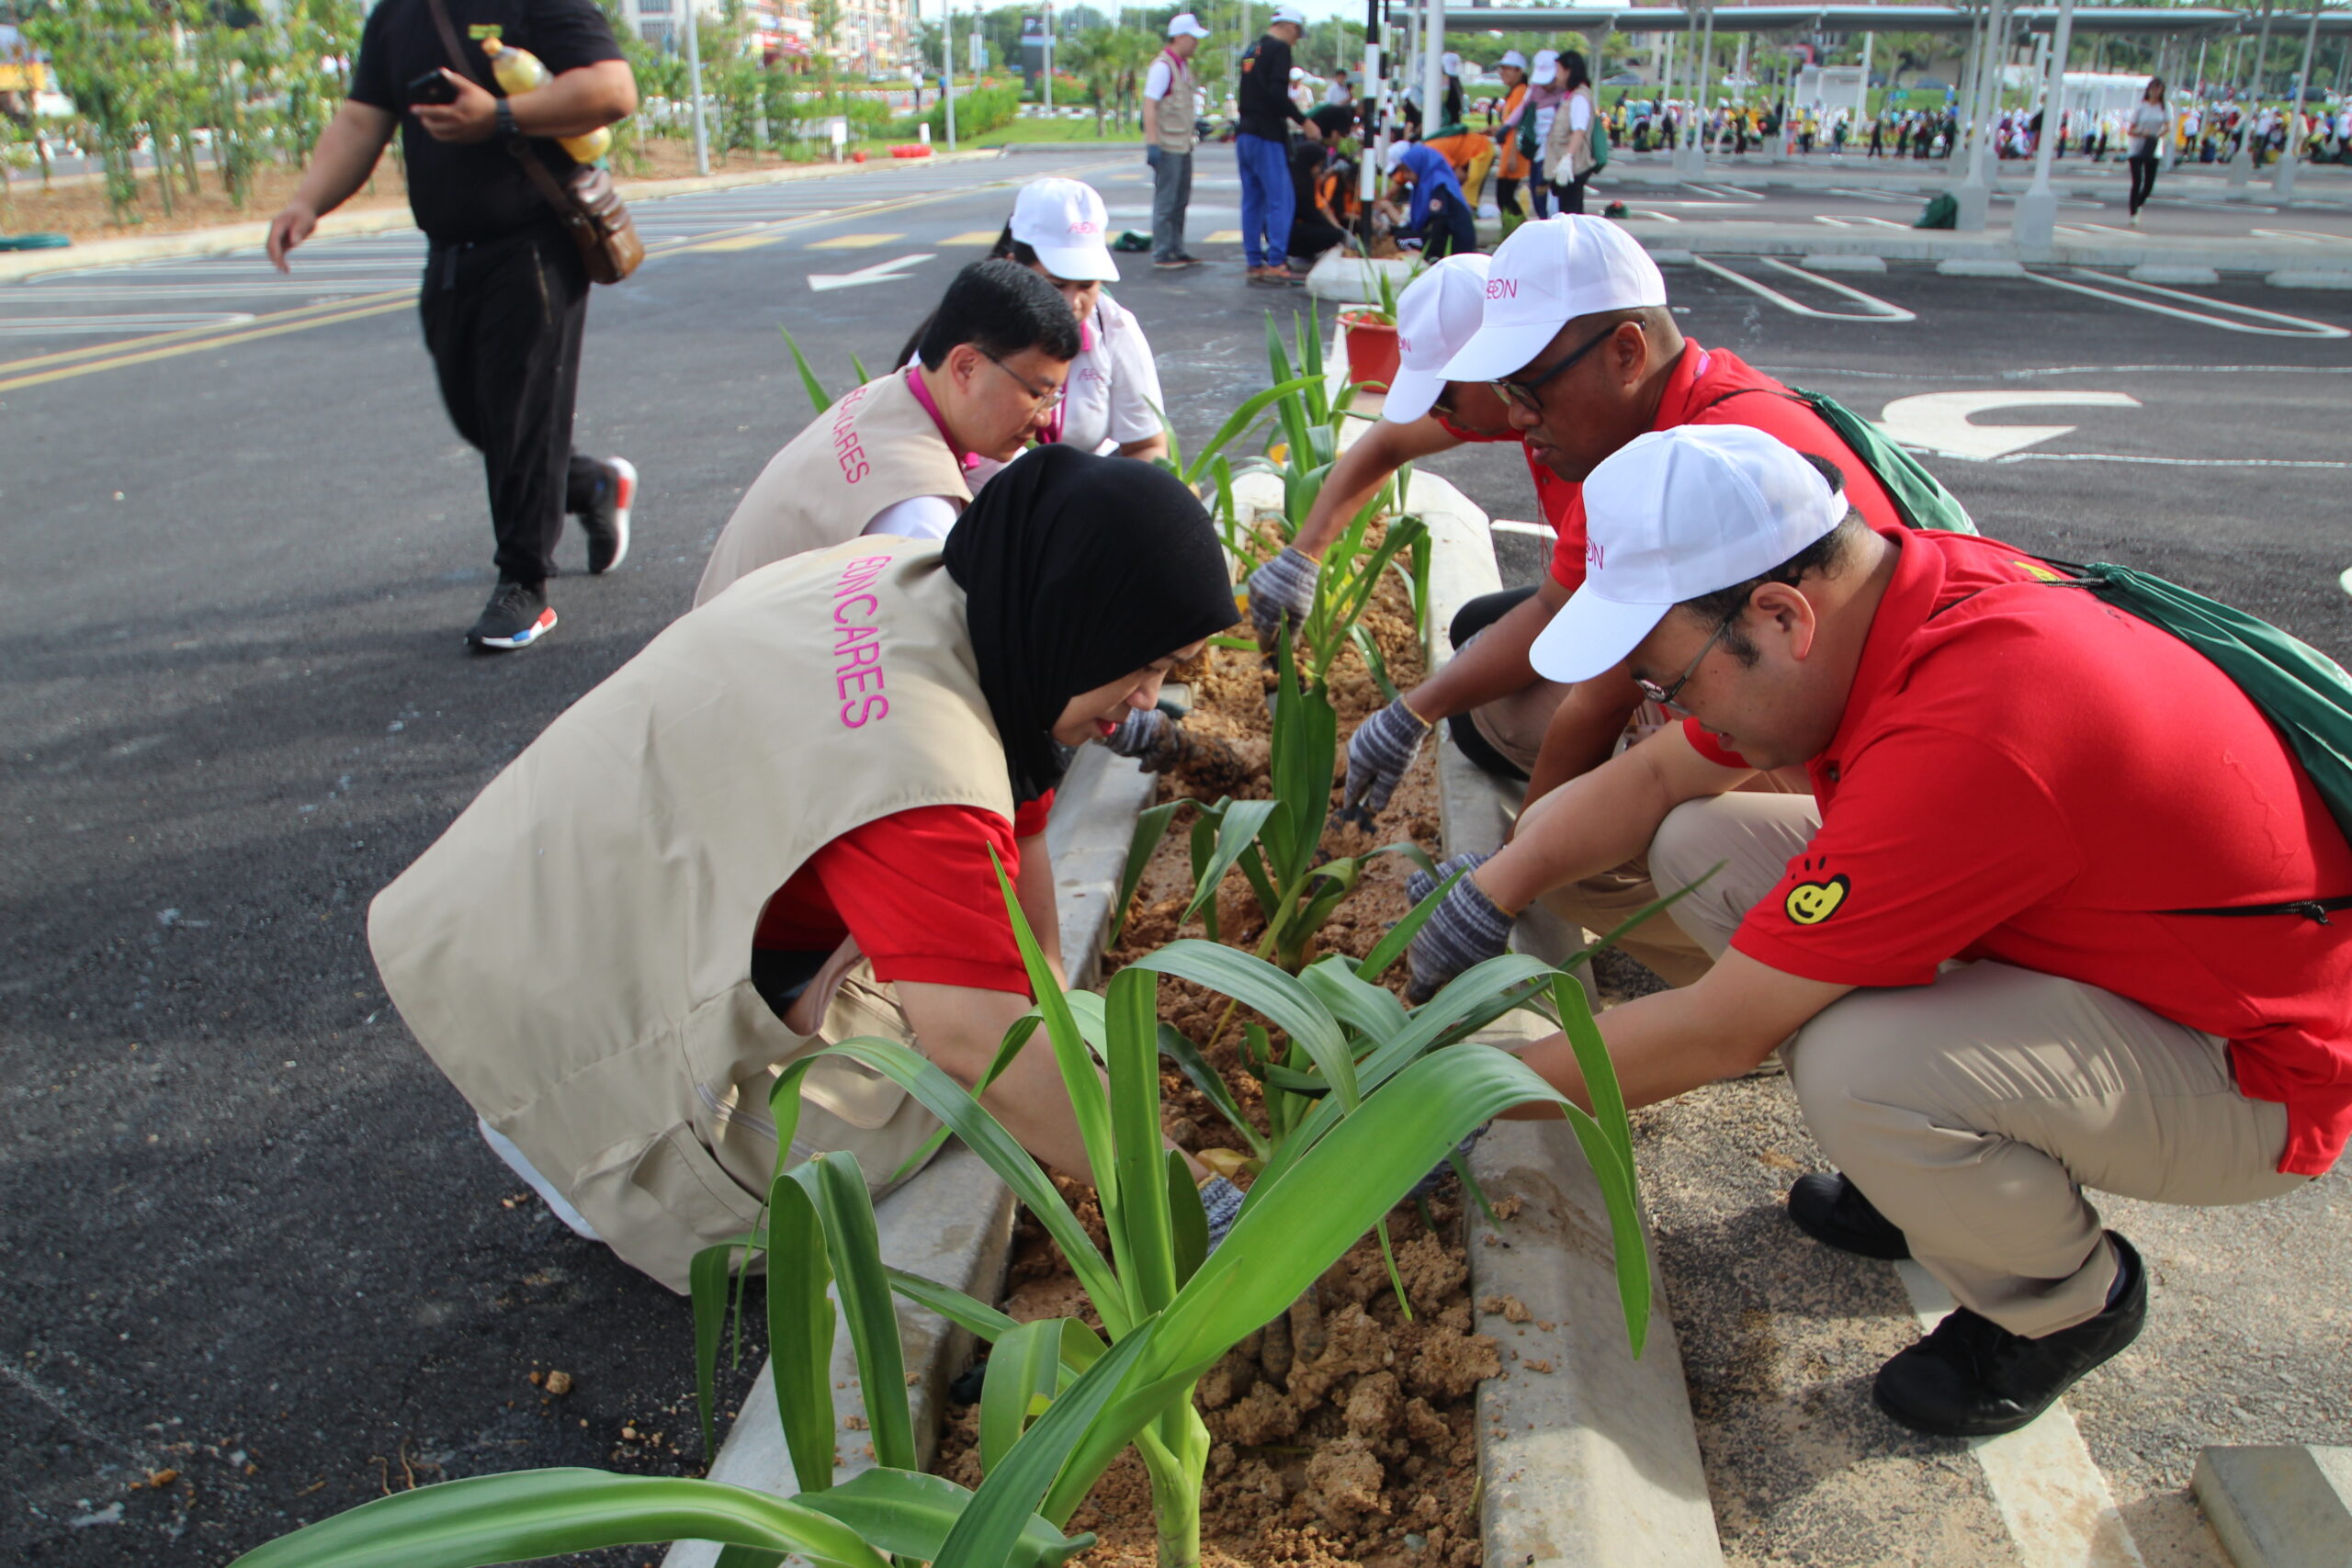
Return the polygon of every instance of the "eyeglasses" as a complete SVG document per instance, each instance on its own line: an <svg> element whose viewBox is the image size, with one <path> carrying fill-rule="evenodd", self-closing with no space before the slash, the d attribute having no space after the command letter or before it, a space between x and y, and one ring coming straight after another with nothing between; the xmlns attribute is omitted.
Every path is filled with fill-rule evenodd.
<svg viewBox="0 0 2352 1568"><path fill-rule="evenodd" d="M1539 414L1544 411L1540 388L1577 364L1614 333L1621 322L1609 326L1566 358L1533 378L1527 379L1498 379L1492 382L1497 391L1515 405L1532 413ZM1631 323L1639 328L1642 324L1637 321Z"/></svg>
<svg viewBox="0 0 2352 1568"><path fill-rule="evenodd" d="M1744 604L1724 620L1671 686L1662 686L1648 679L1634 677L1634 683L1645 698L1662 706L1673 706L1679 693L1693 676L1699 665L1730 628L1746 607Z"/></svg>
<svg viewBox="0 0 2352 1568"><path fill-rule="evenodd" d="M1012 370L999 356L979 350L983 356L1028 393L1036 411L1043 413L1061 404L1066 393L1066 387L1058 385L1041 389Z"/></svg>

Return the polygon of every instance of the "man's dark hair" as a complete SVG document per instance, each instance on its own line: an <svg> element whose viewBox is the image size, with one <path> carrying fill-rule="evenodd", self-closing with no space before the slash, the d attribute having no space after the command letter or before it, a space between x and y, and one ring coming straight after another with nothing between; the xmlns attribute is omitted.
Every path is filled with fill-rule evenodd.
<svg viewBox="0 0 2352 1568"><path fill-rule="evenodd" d="M951 283L933 316L919 336L915 349L925 369L937 370L954 346L967 343L1000 361L1032 348L1064 363L1075 358L1080 345L1079 324L1069 304L1040 275L1010 259L991 258L969 264Z"/></svg>
<svg viewBox="0 0 2352 1568"><path fill-rule="evenodd" d="M1307 118L1318 127L1328 143L1352 133L1359 118L1359 110L1352 106L1327 105L1317 107Z"/></svg>
<svg viewBox="0 0 2352 1568"><path fill-rule="evenodd" d="M1679 604L1677 608L1710 628L1728 624L1719 645L1745 667L1754 667L1761 654L1736 620L1756 591L1769 583L1795 584L1809 574L1829 579L1842 573L1868 526L1860 511L1849 504L1846 514L1833 529L1777 567L1742 582ZM1845 493L1844 471L1828 458L1803 452L1804 459L1824 477L1836 495Z"/></svg>

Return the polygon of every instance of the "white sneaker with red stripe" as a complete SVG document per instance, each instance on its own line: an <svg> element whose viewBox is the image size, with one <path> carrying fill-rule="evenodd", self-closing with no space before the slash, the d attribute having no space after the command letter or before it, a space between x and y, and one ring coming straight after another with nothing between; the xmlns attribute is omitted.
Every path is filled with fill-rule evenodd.
<svg viewBox="0 0 2352 1568"><path fill-rule="evenodd" d="M543 587L508 581L500 581L475 624L467 634L467 642L477 649L501 651L518 649L527 646L558 625L558 615L547 600Z"/></svg>
<svg viewBox="0 0 2352 1568"><path fill-rule="evenodd" d="M588 564L591 574L601 574L620 566L628 555L630 542L630 522L639 473L627 459L612 456L605 460L611 476L582 520L588 543Z"/></svg>

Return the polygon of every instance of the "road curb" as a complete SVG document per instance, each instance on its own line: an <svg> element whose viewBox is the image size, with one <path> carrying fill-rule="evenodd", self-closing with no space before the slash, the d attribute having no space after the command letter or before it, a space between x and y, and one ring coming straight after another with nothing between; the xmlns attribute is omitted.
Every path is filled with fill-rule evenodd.
<svg viewBox="0 0 2352 1568"><path fill-rule="evenodd" d="M2293 1445L2211 1446L2199 1451L2191 1488L2237 1568L2317 1568L2352 1562L2352 1448Z"/></svg>
<svg viewBox="0 0 2352 1568"><path fill-rule="evenodd" d="M1495 1335L1506 1352L1506 1371L1479 1386L1477 1414L1483 1556L1487 1564L1608 1564L1611 1568L1715 1568L1723 1560L1679 1352L1662 1287L1654 1298L1645 1356L1634 1361L1625 1337L1606 1205L1589 1165L1565 1122L1495 1122L1472 1153L1472 1169L1491 1201L1520 1197L1520 1213L1499 1228L1476 1212L1470 1216L1468 1253L1475 1300L1515 1300L1527 1321L1481 1311L1481 1330ZM1486 514L1443 479L1416 472L1405 502L1433 535L1426 655L1432 672L1452 654L1445 629L1464 604L1501 587ZM1509 825L1505 795L1442 733L1437 757L1444 846L1449 854L1498 849ZM1555 959L1562 933L1539 906L1514 934L1514 947ZM1515 1051L1550 1032L1521 1011L1475 1038ZM1647 1225L1644 1225L1654 1280L1659 1274Z"/></svg>
<svg viewBox="0 0 2352 1568"><path fill-rule="evenodd" d="M1946 231L1826 231L1811 224L1715 223L1687 221L1636 234L1660 265L1672 265L1691 254L1792 257L1817 270L1836 258L1875 258L1879 261L1930 262L1952 275L1970 276L1962 267L2035 265L2109 268L2195 269L2221 274L2266 275L2312 261L2311 247L2289 241L2151 238L2107 243L2068 241L2028 254L2006 237Z"/></svg>
<svg viewBox="0 0 2352 1568"><path fill-rule="evenodd" d="M2274 288L2310 289L2352 290L2352 270L2283 269L2267 275L2266 283Z"/></svg>
<svg viewBox="0 0 2352 1568"><path fill-rule="evenodd" d="M928 1166L876 1204L876 1216L884 1263L992 1301L1002 1288L1016 1205L1011 1191L977 1155L953 1141ZM1057 794L1046 838L1056 870L1062 946L1074 985L1086 986L1095 978L1134 823L1156 790L1157 779L1097 745L1083 748ZM899 1298L896 1304L920 1461L927 1466L935 1451L948 1383L971 1359L973 1337L928 1310ZM722 1439L707 1478L786 1498L799 1491L783 1436L769 1364L763 1362L755 1385ZM838 1482L874 1464L854 1350L837 1310L833 1362ZM720 1550L714 1542L683 1540L663 1559L664 1568L714 1568Z"/></svg>
<svg viewBox="0 0 2352 1568"><path fill-rule="evenodd" d="M262 246L267 240L270 220L263 220L178 233L101 241L56 250L0 255L0 283L18 281L52 273L156 260L210 255ZM888 160L865 164L817 164L663 180L622 180L616 183L624 200L641 201L733 188L994 159L995 150L978 150L920 160ZM413 231L413 220L405 206L330 215L321 219L312 239Z"/></svg>

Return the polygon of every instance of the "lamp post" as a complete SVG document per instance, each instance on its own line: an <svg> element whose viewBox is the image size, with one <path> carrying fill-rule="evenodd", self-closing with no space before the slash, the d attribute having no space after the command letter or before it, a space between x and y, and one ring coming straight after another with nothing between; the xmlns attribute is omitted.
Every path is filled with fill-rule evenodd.
<svg viewBox="0 0 2352 1568"><path fill-rule="evenodd" d="M2304 50L2293 94L2287 111L2286 144L2272 180L2273 197L2281 200L2292 198L2301 150L2303 106L2306 100L2314 57L2316 32L2323 0L2313 0Z"/></svg>
<svg viewBox="0 0 2352 1568"><path fill-rule="evenodd" d="M2057 200L2052 180L2054 155L2063 115L2064 72L2070 50L2074 0L2061 0L2055 35L2050 53L2044 88L2041 134L2036 139L2035 165L2031 186L2018 200L2013 220L2012 239L2021 252L2046 254L2053 245Z"/></svg>
<svg viewBox="0 0 2352 1568"><path fill-rule="evenodd" d="M692 138L697 175L707 176L709 173L709 164L701 69L699 57L697 12L700 0L684 0L685 42L692 104Z"/></svg>
<svg viewBox="0 0 2352 1568"><path fill-rule="evenodd" d="M943 84L944 120L948 152L956 151L956 129L954 87L955 71L954 62L953 0L943 0Z"/></svg>

